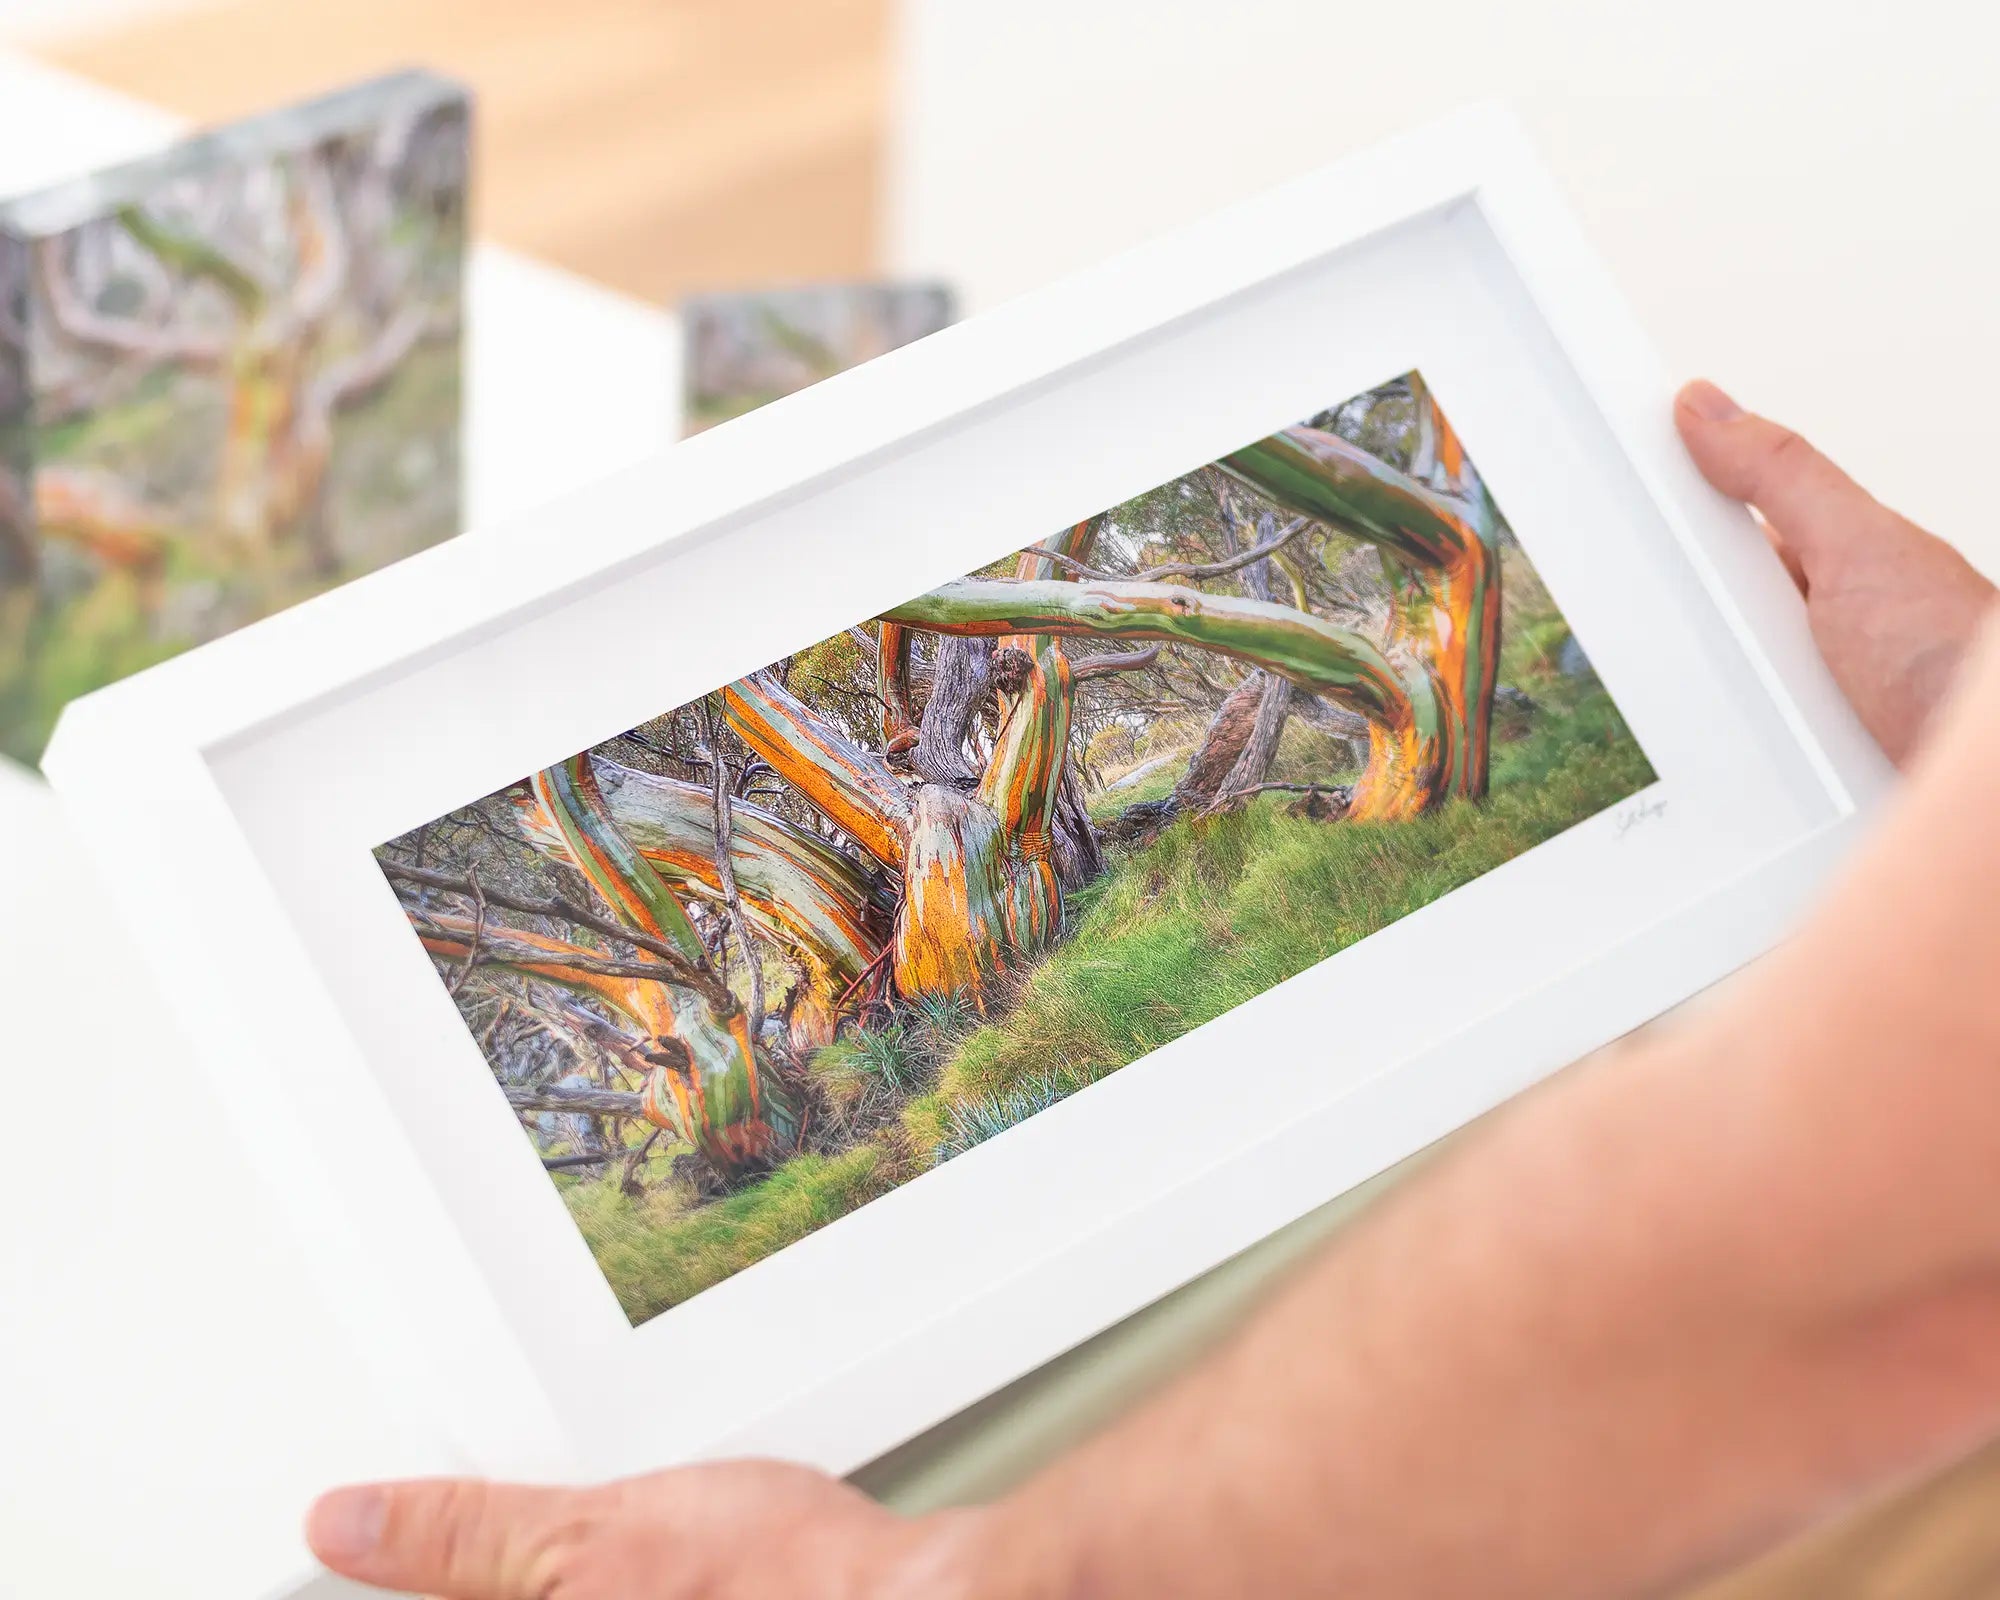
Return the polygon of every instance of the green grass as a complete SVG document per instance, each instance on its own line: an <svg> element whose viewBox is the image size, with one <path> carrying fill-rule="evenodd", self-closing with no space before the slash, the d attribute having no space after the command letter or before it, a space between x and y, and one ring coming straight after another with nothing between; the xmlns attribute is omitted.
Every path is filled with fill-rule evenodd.
<svg viewBox="0 0 2000 1600"><path fill-rule="evenodd" d="M908 1007L882 1030L821 1050L811 1069L860 1090L887 1083L908 1094L897 1120L869 1129L862 1144L837 1156L800 1156L752 1188L697 1209L671 1191L632 1204L609 1181L577 1182L565 1190L581 1227L629 1313L640 1321L838 1217L908 1177L964 1151L1506 862L1652 782L1651 769L1603 690L1565 683L1535 687L1545 709L1526 738L1496 747L1490 797L1402 824L1317 823L1284 815L1284 796L1268 796L1230 817L1177 823L1070 901L1067 937L1023 981L1000 1017L983 1025L949 1001L934 1015Z"/></svg>
<svg viewBox="0 0 2000 1600"><path fill-rule="evenodd" d="M938 1165L1009 1129L1055 1104L1073 1090L1074 1085L1058 1074L1044 1072L1002 1095L952 1104L946 1108L946 1137L936 1146L931 1160Z"/></svg>
<svg viewBox="0 0 2000 1600"><path fill-rule="evenodd" d="M1041 1071L1057 1071L1079 1086L1096 1080L1491 870L1649 783L1653 773L1607 697L1597 690L1568 714L1548 717L1529 737L1496 750L1492 792L1481 806L1458 803L1411 823L1330 825L1289 818L1279 798L1266 798L1238 813L1205 823L1181 822L1116 868L1071 936L1035 970L1006 1017L972 1035L942 1070L936 1092L911 1108L912 1131L931 1136L952 1101L1003 1094Z"/></svg>
<svg viewBox="0 0 2000 1600"><path fill-rule="evenodd" d="M636 1325L861 1206L894 1185L895 1171L883 1148L869 1143L837 1157L800 1155L749 1190L691 1209L683 1193L669 1186L632 1202L610 1180L564 1185L564 1198L628 1317Z"/></svg>

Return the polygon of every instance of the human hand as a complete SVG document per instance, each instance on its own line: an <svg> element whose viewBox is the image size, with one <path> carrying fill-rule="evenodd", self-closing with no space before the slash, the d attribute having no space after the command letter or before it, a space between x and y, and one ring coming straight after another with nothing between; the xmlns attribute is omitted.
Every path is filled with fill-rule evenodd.
<svg viewBox="0 0 2000 1600"><path fill-rule="evenodd" d="M1723 493L1754 506L1806 600L1809 620L1823 657L1865 726L1898 766L1908 761L1934 708L1944 698L1995 594L1995 587L1949 545L1881 504L1796 433L1741 408L1715 385L1699 380L1680 390L1674 419L1689 452L1709 482Z"/></svg>
<svg viewBox="0 0 2000 1600"><path fill-rule="evenodd" d="M362 1486L326 1494L311 1510L307 1531L312 1550L330 1570L363 1583L452 1600L754 1600L780 1596L790 1600L950 1600L964 1591L954 1577L970 1512L914 1520L895 1515L839 1481L810 1469L773 1462L746 1461L668 1471L591 1488L540 1488L447 1478Z"/></svg>

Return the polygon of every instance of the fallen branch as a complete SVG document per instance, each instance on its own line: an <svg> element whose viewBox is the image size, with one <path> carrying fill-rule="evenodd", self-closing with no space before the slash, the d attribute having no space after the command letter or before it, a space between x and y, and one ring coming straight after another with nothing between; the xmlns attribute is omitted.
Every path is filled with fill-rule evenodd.
<svg viewBox="0 0 2000 1600"><path fill-rule="evenodd" d="M551 1085L536 1087L503 1085L508 1104L517 1111L545 1111L638 1117L643 1115L642 1097L639 1093L598 1088L577 1088Z"/></svg>
<svg viewBox="0 0 2000 1600"><path fill-rule="evenodd" d="M1078 659L1073 657L1071 662L1073 682L1094 677L1147 669L1159 658L1161 646L1155 645L1139 650L1113 653Z"/></svg>
<svg viewBox="0 0 2000 1600"><path fill-rule="evenodd" d="M553 1171L607 1163L627 1154L622 1148L598 1152L558 1157L544 1157L542 1163L546 1170Z"/></svg>

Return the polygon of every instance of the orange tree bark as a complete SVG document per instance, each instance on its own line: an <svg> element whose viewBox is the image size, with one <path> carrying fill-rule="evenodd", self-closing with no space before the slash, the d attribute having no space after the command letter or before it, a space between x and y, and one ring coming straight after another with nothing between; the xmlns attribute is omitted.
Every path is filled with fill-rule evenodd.
<svg viewBox="0 0 2000 1600"><path fill-rule="evenodd" d="M855 842L886 866L901 869L908 841L912 804L907 788L883 758L853 743L766 672L731 683L721 691L726 723L751 750Z"/></svg>
<svg viewBox="0 0 2000 1600"><path fill-rule="evenodd" d="M693 1048L679 1031L685 1008L666 979L647 974L644 962L616 962L587 947L527 930L482 925L471 917L426 911L417 924L420 939L429 952L447 964L476 959L482 966L499 967L593 997L637 1029L647 1075L637 1108L649 1122L700 1148L701 1128L692 1115Z"/></svg>
<svg viewBox="0 0 2000 1600"><path fill-rule="evenodd" d="M1221 459L1218 466L1271 500L1380 546L1397 564L1418 576L1428 596L1427 649L1435 665L1443 714L1450 725L1445 774L1446 791L1477 798L1487 791L1491 710L1498 669L1501 592L1497 524L1486 498L1464 499L1435 492L1331 433L1302 426L1285 429ZM1418 399L1432 425L1443 429L1443 419L1423 394ZM1446 428L1440 437L1461 460L1464 454Z"/></svg>
<svg viewBox="0 0 2000 1600"><path fill-rule="evenodd" d="M884 752L892 753L907 749L917 743L918 723L910 695L911 640L907 631L885 623L879 629L877 645L877 690L882 709L882 736Z"/></svg>
<svg viewBox="0 0 2000 1600"><path fill-rule="evenodd" d="M738 1175L790 1151L801 1131L797 1113L783 1087L761 1061L743 1009L731 999L677 992L673 1001L671 1035L687 1048L689 1062L665 1082L690 1140L725 1174ZM708 957L698 932L674 893L621 830L606 803L587 752L535 775L534 796L561 836L568 857L593 890L623 921L677 950L690 966L704 969Z"/></svg>
<svg viewBox="0 0 2000 1600"><path fill-rule="evenodd" d="M803 979L787 1020L793 1045L803 1051L831 1041L837 999L882 955L897 902L887 874L870 871L822 840L758 805L734 800L729 856L748 918L756 932L795 960ZM597 755L592 766L614 821L646 862L678 892L716 899L720 897L712 797L697 785L641 771ZM521 826L547 851L568 858L566 844L532 794L518 801Z"/></svg>

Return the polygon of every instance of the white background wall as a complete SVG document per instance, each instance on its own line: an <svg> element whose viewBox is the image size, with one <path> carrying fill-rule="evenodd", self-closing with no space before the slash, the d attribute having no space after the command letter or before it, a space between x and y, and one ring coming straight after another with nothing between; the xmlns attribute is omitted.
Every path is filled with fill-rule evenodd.
<svg viewBox="0 0 2000 1600"><path fill-rule="evenodd" d="M2000 412L1989 384L2000 359L2000 175L2000 11L1980 0L1904 0L1893 7L1842 0L1151 0L1016 0L1002 8L951 0L906 0L891 253L899 266L951 271L979 305L1470 101L1499 97L1514 105L1675 372L1714 375L1745 401L1801 426L1887 498L2000 569L2000 533L1983 472Z"/></svg>

